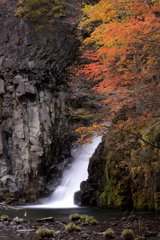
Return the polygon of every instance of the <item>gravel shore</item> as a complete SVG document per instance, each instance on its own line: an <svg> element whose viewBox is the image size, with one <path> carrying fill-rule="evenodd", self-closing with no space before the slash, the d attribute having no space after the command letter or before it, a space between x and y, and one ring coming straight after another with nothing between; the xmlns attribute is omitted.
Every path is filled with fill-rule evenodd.
<svg viewBox="0 0 160 240"><path fill-rule="evenodd" d="M62 221L56 221L56 219L52 221L42 221L32 220L25 220L21 218L17 217L13 219L1 220L0 225L0 239L7 240L15 240L19 239L34 240L40 239L49 240L73 240L84 239L97 240L104 239L103 233L106 229L111 228L115 233L115 239L122 239L121 233L124 229L129 228L133 230L134 234L134 239L148 239L152 240L152 239L156 240L160 239L160 219L151 220L143 219L143 217L137 217L134 215L127 218L116 219L118 218L113 218L106 221L99 222L95 225L82 226L80 222L76 221L75 223L80 227L81 231L79 232L67 232L65 229L67 224L71 222L71 220L66 221L60 220ZM55 237L46 238L48 237L41 238L36 234L36 230L40 228L46 228L55 230Z"/></svg>

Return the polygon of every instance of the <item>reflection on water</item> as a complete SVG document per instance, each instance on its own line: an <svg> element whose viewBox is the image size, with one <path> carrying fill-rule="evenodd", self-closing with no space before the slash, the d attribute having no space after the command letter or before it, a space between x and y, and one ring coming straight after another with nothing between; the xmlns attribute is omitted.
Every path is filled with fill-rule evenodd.
<svg viewBox="0 0 160 240"><path fill-rule="evenodd" d="M53 216L55 220L61 220L66 221L69 219L69 215L73 213L86 214L92 216L98 220L99 221L103 221L107 220L111 218L118 218L120 219L125 213L125 216L129 216L131 212L132 211L125 212L127 211L113 210L109 209L91 208L87 207L71 208L54 209L50 208L36 208L24 207L27 211L27 215L28 216L24 217L24 211L22 210L15 212L12 210L0 210L0 216L4 214L8 214L10 218L13 218L17 216L21 218L29 219L33 219L46 217ZM154 212L133 212L133 214L149 219L156 219L160 217L160 213Z"/></svg>

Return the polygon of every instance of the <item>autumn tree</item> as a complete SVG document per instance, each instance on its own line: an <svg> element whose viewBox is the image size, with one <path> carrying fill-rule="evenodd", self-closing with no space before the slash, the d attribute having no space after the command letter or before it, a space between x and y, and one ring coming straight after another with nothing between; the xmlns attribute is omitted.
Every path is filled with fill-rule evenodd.
<svg viewBox="0 0 160 240"><path fill-rule="evenodd" d="M118 113L125 109L125 115L128 111L125 121L125 129L136 134L136 128L144 124L150 118L154 118L159 116L160 82L160 57L160 4L158 0L153 1L127 0L102 0L94 6L86 5L83 10L84 15L80 24L80 29L86 28L91 34L83 41L84 45L92 46L92 49L84 52L83 57L91 61L87 64L85 64L79 72L87 77L87 81L93 81L97 84L93 88L100 94L104 94L106 97L105 103L110 107L110 116L111 120ZM87 131L87 129L78 129L79 132ZM93 132L90 128L89 132ZM88 133L87 137L91 136Z"/></svg>

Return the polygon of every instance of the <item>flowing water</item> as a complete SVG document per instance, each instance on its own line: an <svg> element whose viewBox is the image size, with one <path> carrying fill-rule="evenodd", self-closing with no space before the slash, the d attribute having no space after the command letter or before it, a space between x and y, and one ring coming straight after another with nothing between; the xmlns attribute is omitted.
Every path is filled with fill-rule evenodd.
<svg viewBox="0 0 160 240"><path fill-rule="evenodd" d="M93 139L93 143L92 144L84 145L77 149L73 149L72 151L72 155L74 159L73 163L68 166L63 175L62 180L59 185L55 190L51 197L47 201L44 205L38 206L36 207L51 208L69 208L76 207L73 200L74 194L76 191L80 190L80 183L85 180L86 180L88 176L88 172L87 170L89 162L90 157L92 156L96 148L101 141L101 137L97 137Z"/></svg>
<svg viewBox="0 0 160 240"><path fill-rule="evenodd" d="M28 216L24 217L24 211L22 210L16 212L12 210L7 211L0 209L0 215L7 214L11 219L17 216L21 218L29 219L33 219L53 216L55 220L61 220L64 222L69 222L69 215L73 213L86 214L90 216L95 216L93 217L102 223L98 225L98 228L104 228L103 224L106 224L110 218L116 218L121 219L125 215L130 215L130 212L125 213L125 211L104 209L96 208L83 207L79 207L75 206L73 202L73 198L74 192L78 191L80 187L80 183L84 180L86 180L88 176L87 170L89 161L89 159L92 155L94 153L95 149L101 141L101 137L98 137L93 140L93 144L88 145L81 148L73 151L72 155L74 156L74 161L70 167L68 167L64 173L62 180L60 184L55 191L49 200L46 204L33 206L24 207L27 211L27 215ZM160 218L160 213L150 212L136 212L135 214L151 221L153 220L156 222L158 222ZM17 240L17 236L15 236L14 230L9 232L0 232L0 239L11 240ZM159 237L155 239L155 240L159 239Z"/></svg>

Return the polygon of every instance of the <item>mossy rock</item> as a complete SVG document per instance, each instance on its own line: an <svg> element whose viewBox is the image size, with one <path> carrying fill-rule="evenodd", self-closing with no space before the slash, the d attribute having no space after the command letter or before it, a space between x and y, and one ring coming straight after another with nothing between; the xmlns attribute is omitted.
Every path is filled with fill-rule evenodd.
<svg viewBox="0 0 160 240"><path fill-rule="evenodd" d="M82 220L86 220L88 217L88 215L80 215L80 219Z"/></svg>
<svg viewBox="0 0 160 240"><path fill-rule="evenodd" d="M93 216L88 216L82 224L83 225L94 225L98 224L97 220L92 217Z"/></svg>
<svg viewBox="0 0 160 240"><path fill-rule="evenodd" d="M106 192L104 192L106 191L102 192L98 200L98 206L101 207L106 207L108 204L108 196Z"/></svg>
<svg viewBox="0 0 160 240"><path fill-rule="evenodd" d="M75 214L70 214L69 218L73 221L75 221L81 219L80 215L77 213L73 213Z"/></svg>
<svg viewBox="0 0 160 240"><path fill-rule="evenodd" d="M36 234L40 237L44 238L45 237L51 237L55 236L55 231L54 230L50 230L46 228L39 228L36 232Z"/></svg>
<svg viewBox="0 0 160 240"><path fill-rule="evenodd" d="M159 119L155 119L144 127L143 127L141 131L142 137L145 141L150 142L150 143L156 140L157 137L160 133L160 128ZM144 141L143 144L145 144Z"/></svg>
<svg viewBox="0 0 160 240"><path fill-rule="evenodd" d="M122 238L125 240L133 240L134 238L134 234L132 230L130 229L124 229L122 232Z"/></svg>
<svg viewBox="0 0 160 240"><path fill-rule="evenodd" d="M147 210L148 208L148 202L147 202L149 191L148 193L148 189L141 189L136 192L132 194L133 203L133 207L136 209L142 209Z"/></svg>
<svg viewBox="0 0 160 240"><path fill-rule="evenodd" d="M130 181L131 177L129 173L130 173L128 168L128 174L126 171L126 163L124 160L124 155L121 151L121 153L117 150L111 148L110 150L110 147L106 154L106 163L105 167L106 181L106 185L104 190L97 199L97 204L99 207L120 208L132 208L132 201L131 194Z"/></svg>
<svg viewBox="0 0 160 240"><path fill-rule="evenodd" d="M2 215L1 218L2 221L6 221L9 220L9 216L7 215Z"/></svg>
<svg viewBox="0 0 160 240"><path fill-rule="evenodd" d="M160 210L160 192L155 192L154 195L154 207L155 211L159 212Z"/></svg>
<svg viewBox="0 0 160 240"><path fill-rule="evenodd" d="M78 231L78 232L82 230L72 222L70 223L66 226L65 230L68 232Z"/></svg>
<svg viewBox="0 0 160 240"><path fill-rule="evenodd" d="M144 233L144 236L147 237L155 237L159 234L155 231L148 231Z"/></svg>
<svg viewBox="0 0 160 240"><path fill-rule="evenodd" d="M114 236L114 231L110 228L108 229L107 230L103 232L103 236L107 239L109 239L114 238L115 234Z"/></svg>
<svg viewBox="0 0 160 240"><path fill-rule="evenodd" d="M122 208L132 208L133 204L132 201L131 194L128 194L128 184L125 185L127 186L124 186L119 183L116 184L112 187L108 185L107 185L104 192L102 193L101 194L98 200L98 206L101 207Z"/></svg>

